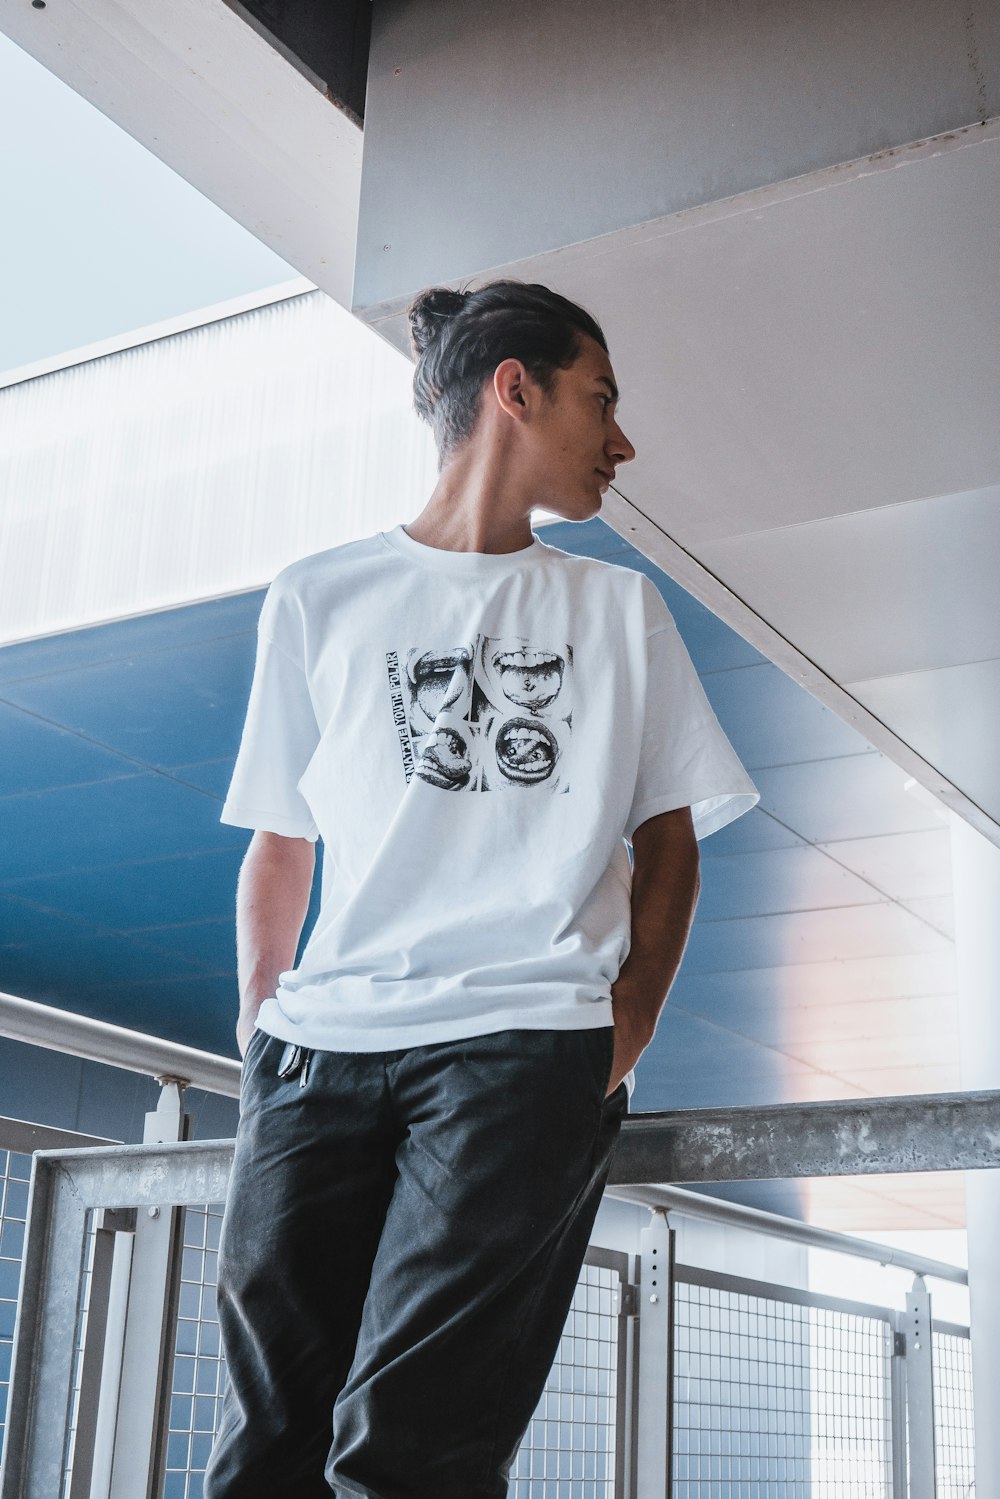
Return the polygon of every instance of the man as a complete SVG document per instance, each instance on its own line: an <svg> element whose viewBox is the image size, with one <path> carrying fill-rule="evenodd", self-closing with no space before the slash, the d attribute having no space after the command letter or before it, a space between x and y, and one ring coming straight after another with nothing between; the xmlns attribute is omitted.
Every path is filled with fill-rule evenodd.
<svg viewBox="0 0 1000 1499"><path fill-rule="evenodd" d="M237 892L242 1108L219 1261L219 1310L230 1383L204 1490L210 1499L499 1499L557 1349L628 1101L632 1070L651 1037L687 938L698 890L697 839L752 806L757 795L714 717L660 595L642 574L559 551L531 533L533 508L583 522L634 449L617 421L618 390L602 330L588 313L545 288L501 280L464 294L433 288L411 307L416 410L435 428L441 478L415 521L295 563L275 578L261 612L257 662L244 736L222 820L255 829ZM317 837L325 847L321 911L297 967L294 960L310 894Z"/></svg>

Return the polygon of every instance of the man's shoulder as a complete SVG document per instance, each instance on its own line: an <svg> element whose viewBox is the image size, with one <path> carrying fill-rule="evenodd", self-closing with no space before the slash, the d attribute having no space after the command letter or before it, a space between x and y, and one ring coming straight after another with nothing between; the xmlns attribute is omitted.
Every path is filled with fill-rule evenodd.
<svg viewBox="0 0 1000 1499"><path fill-rule="evenodd" d="M635 633L644 632L647 636L667 629L676 632L674 618L662 593L646 570L638 566L552 548L557 566L563 568L576 597L619 610L624 628Z"/></svg>
<svg viewBox="0 0 1000 1499"><path fill-rule="evenodd" d="M551 559L558 568L562 569L573 585L590 591L602 589L623 603L632 602L640 606L648 588L654 587L640 570L622 563L578 553L567 552L557 547L549 547L555 556Z"/></svg>
<svg viewBox="0 0 1000 1499"><path fill-rule="evenodd" d="M272 594L306 600L318 590L322 591L331 583L384 558L384 550L376 533L372 535L306 555L289 563L274 576L270 588Z"/></svg>

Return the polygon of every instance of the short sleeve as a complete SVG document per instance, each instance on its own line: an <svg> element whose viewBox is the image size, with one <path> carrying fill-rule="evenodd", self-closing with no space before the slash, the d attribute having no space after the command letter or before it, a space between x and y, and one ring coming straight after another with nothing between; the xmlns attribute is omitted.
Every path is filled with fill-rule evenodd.
<svg viewBox="0 0 1000 1499"><path fill-rule="evenodd" d="M301 628L296 631L295 614L275 582L265 598L258 624L255 668L240 748L220 819L223 823L317 841L318 829L307 802L297 788L321 738L303 664ZM275 636L280 631L283 644Z"/></svg>
<svg viewBox="0 0 1000 1499"><path fill-rule="evenodd" d="M633 799L624 831L630 842L636 828L656 814L690 805L696 835L701 840L748 811L759 801L759 793L742 765L714 713L669 611L657 594L659 616L647 639L648 677L639 765Z"/></svg>

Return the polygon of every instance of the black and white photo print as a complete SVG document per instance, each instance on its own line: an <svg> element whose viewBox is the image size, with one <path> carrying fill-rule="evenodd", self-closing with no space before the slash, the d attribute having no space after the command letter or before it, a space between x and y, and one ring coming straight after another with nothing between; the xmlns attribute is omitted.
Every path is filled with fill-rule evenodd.
<svg viewBox="0 0 1000 1499"><path fill-rule="evenodd" d="M415 646L386 654L394 723L398 734L407 784L413 776L439 789L472 791L545 789L550 792L568 791L568 760L572 713L572 646L536 644L522 636L499 637L480 635L446 647Z"/></svg>

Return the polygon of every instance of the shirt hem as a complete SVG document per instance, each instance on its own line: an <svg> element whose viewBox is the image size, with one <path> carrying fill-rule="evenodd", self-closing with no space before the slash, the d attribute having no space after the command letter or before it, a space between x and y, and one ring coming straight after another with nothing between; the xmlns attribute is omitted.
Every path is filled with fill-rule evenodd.
<svg viewBox="0 0 1000 1499"><path fill-rule="evenodd" d="M304 825L300 822L280 815L262 810L254 810L242 808L227 801L223 807L219 820L222 823L258 831L270 831L284 836L303 838L315 843L320 835L315 824Z"/></svg>
<svg viewBox="0 0 1000 1499"><path fill-rule="evenodd" d="M695 836L700 841L734 821L752 809L760 801L760 794L751 783L728 790L723 790L709 797L692 797L690 792L667 793L647 799L636 811L624 834L630 843L634 833L642 823L663 812L691 806Z"/></svg>
<svg viewBox="0 0 1000 1499"><path fill-rule="evenodd" d="M571 1011L547 1011L536 1008L497 1011L452 1022L415 1022L411 1025L386 1027L295 1022L284 1013L274 998L264 1001L257 1019L258 1027L281 1040L302 1045L312 1050L363 1053L396 1051L466 1039L510 1029L567 1030L600 1028L614 1025L612 1001L608 998L592 1001Z"/></svg>

